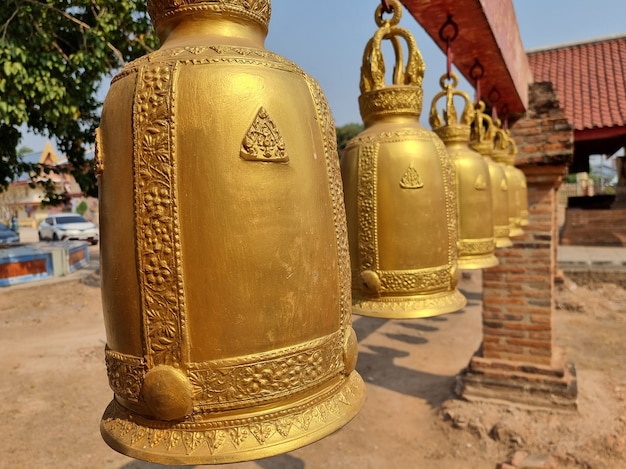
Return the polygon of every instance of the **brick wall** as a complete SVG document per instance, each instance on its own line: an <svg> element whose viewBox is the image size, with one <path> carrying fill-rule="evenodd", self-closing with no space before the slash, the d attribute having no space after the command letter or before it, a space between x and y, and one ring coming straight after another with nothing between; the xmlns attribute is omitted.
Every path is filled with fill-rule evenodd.
<svg viewBox="0 0 626 469"><path fill-rule="evenodd" d="M550 83L538 83L531 85L529 92L530 101L528 113L511 128L511 134L520 150L515 164L526 174L528 190L529 225L525 226L523 235L512 239L514 246L495 251L501 265L483 271L483 338L482 356L487 359L502 360L553 366L554 352L553 317L554 307L554 277L556 273L556 250L558 241L557 224L557 188L561 183L573 154L573 132L565 117Z"/></svg>
<svg viewBox="0 0 626 469"><path fill-rule="evenodd" d="M568 208L566 212L565 221L561 235L561 245L596 246L617 246L621 247L626 246L626 209L591 210Z"/></svg>

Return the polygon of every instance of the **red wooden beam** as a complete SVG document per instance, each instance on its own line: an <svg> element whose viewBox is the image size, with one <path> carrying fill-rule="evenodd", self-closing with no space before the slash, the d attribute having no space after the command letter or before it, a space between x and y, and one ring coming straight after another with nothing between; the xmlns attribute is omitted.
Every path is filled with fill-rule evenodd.
<svg viewBox="0 0 626 469"><path fill-rule="evenodd" d="M480 85L482 98L491 105L495 104L499 114L508 113L516 114L525 112L528 105L528 87L532 81L532 75L520 36L512 0L401 0L406 8L445 54L447 44L440 38L439 31L450 15L458 27L458 35L451 45L454 56L454 64L468 81L475 87L475 81L472 77L470 71L478 59L485 72Z"/></svg>

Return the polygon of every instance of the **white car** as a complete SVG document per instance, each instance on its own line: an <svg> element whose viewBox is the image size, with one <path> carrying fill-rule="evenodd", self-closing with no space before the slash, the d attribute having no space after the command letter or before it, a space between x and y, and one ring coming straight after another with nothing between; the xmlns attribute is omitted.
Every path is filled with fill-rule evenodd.
<svg viewBox="0 0 626 469"><path fill-rule="evenodd" d="M88 241L93 245L97 244L99 240L99 229L94 223L90 222L80 215L71 213L58 213L60 214L51 215L41 222L38 229L39 240L51 240L55 241L60 240L81 240Z"/></svg>

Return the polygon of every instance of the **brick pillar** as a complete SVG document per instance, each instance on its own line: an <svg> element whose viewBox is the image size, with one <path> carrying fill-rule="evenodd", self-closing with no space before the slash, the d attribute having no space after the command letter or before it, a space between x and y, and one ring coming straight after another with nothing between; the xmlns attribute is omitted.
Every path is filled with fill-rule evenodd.
<svg viewBox="0 0 626 469"><path fill-rule="evenodd" d="M575 409L577 393L574 367L566 359L562 351L555 346L553 326L554 302L554 278L557 270L556 251L558 243L557 210L557 191L573 154L573 131L565 117L550 83L531 84L529 111L511 129L511 135L518 145L519 152L516 164L524 173L527 179L529 220L522 236L512 238L513 246L495 251L501 264L483 271L483 343L460 379L459 395L469 400L484 400L536 406Z"/></svg>

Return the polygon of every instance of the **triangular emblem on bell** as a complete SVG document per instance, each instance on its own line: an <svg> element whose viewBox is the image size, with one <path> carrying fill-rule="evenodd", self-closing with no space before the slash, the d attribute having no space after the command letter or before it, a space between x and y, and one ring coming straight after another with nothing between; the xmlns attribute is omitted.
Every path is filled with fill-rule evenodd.
<svg viewBox="0 0 626 469"><path fill-rule="evenodd" d="M433 98L430 114L430 123L433 130L444 142L449 156L455 167L455 179L457 203L458 243L458 264L460 269L479 269L492 267L500 263L494 253L496 246L493 217L493 198L489 168L483 157L469 147L471 128L475 111L468 94L457 89L458 77L453 73L441 76L440 83L442 90ZM437 106L441 98L445 98L445 106L442 119L437 110ZM464 106L459 118L454 101L458 97Z"/></svg>
<svg viewBox="0 0 626 469"><path fill-rule="evenodd" d="M365 401L364 383L356 371L357 341L351 322L350 259L334 124L328 104L317 82L295 65L263 48L270 15L270 0L148 0L149 11L162 44L160 49L131 63L114 78L104 104L98 137L103 311L107 336L106 359L108 379L115 396L101 419L101 435L112 448L131 457L162 464L220 464L269 457L307 445L336 431L356 415Z"/></svg>
<svg viewBox="0 0 626 469"><path fill-rule="evenodd" d="M419 124L423 95L422 86L424 63L413 37L408 30L398 27L402 11L400 1L389 0L393 16L385 20L382 5L376 11L378 30L365 48L361 76L359 105L365 129L347 144L341 164L344 186L352 268L353 313L361 315L385 318L418 318L453 312L464 307L467 301L457 288L458 281L456 203L453 167L442 140ZM385 64L381 49L382 40L392 41L396 55L393 84L385 85ZM401 40L407 41L408 57L406 68L402 62Z"/></svg>
<svg viewBox="0 0 626 469"><path fill-rule="evenodd" d="M475 111L473 121L471 125L470 148L482 155L488 167L492 190L492 208L496 249L513 246L510 237L509 212L509 187L504 168L501 164L495 162L492 157L494 152L494 139L496 129L490 116L485 113L485 104L482 100L475 105Z"/></svg>

